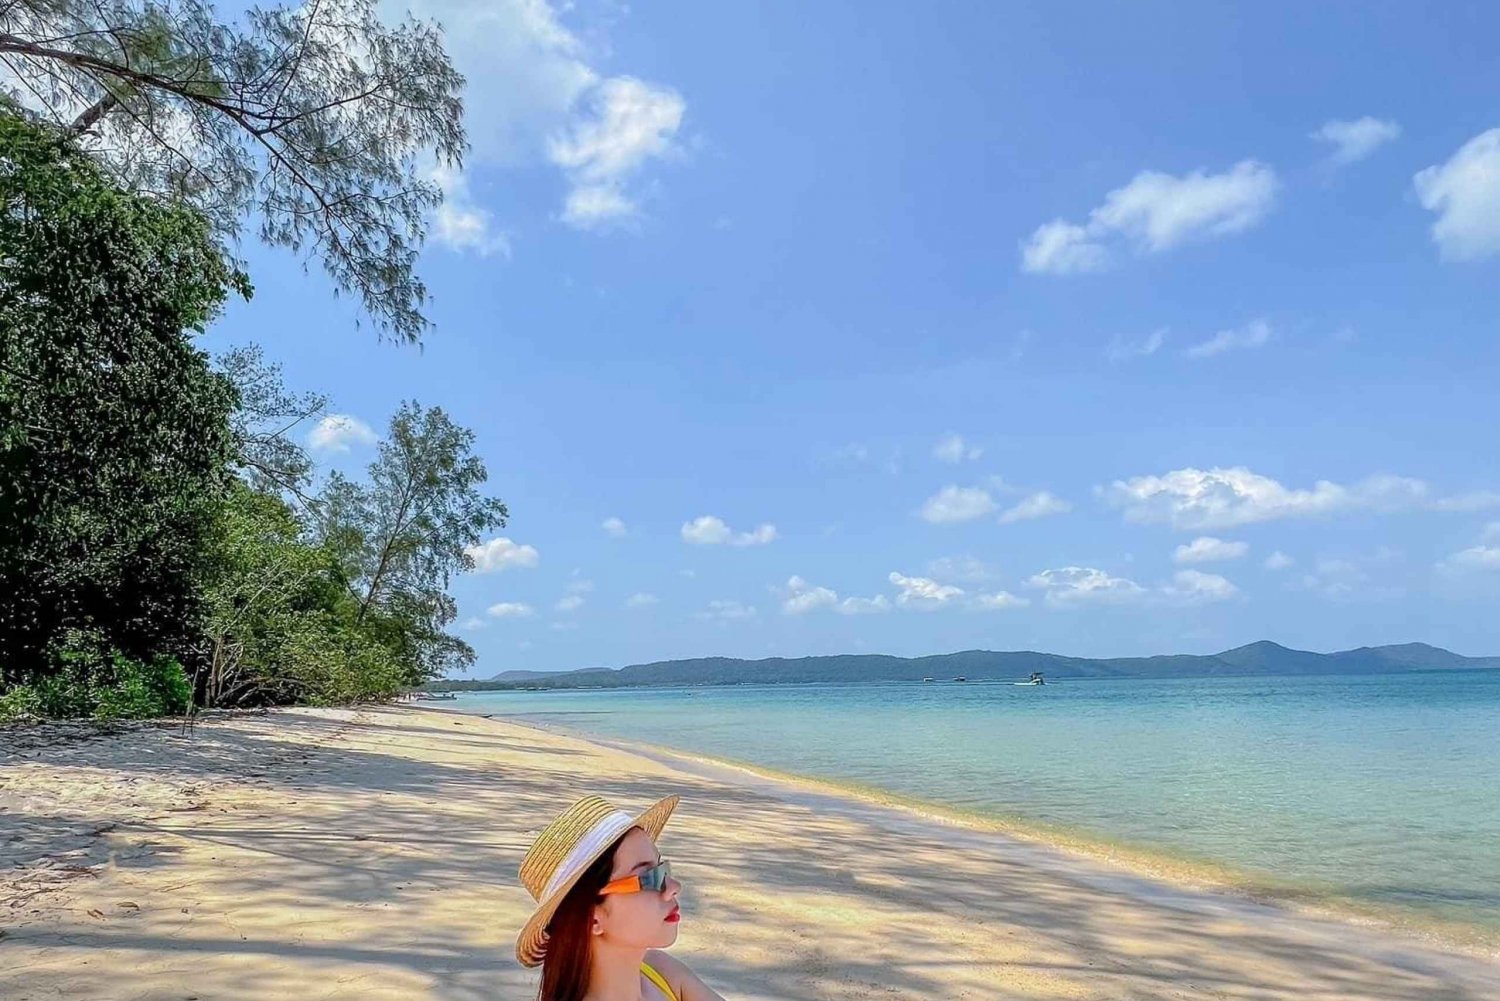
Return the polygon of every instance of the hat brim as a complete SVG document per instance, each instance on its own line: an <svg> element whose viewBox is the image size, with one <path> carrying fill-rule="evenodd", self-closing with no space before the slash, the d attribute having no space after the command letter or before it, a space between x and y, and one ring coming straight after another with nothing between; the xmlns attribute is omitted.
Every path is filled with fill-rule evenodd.
<svg viewBox="0 0 1500 1001"><path fill-rule="evenodd" d="M537 905L516 940L516 956L521 965L531 968L540 965L545 958L547 939L546 928L559 906L588 869L611 846L605 846L585 864L580 866L577 873ZM672 795L664 798L636 817L631 827L641 827L654 840L658 839L680 800L680 796Z"/></svg>

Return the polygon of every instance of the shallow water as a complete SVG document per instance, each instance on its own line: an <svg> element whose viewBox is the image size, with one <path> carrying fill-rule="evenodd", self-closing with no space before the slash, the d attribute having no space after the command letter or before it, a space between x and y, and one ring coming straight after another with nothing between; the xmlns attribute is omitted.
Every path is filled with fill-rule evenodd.
<svg viewBox="0 0 1500 1001"><path fill-rule="evenodd" d="M648 743L829 779L860 783L925 801L1069 830L1213 863L1310 892L1500 931L1500 672L1434 672L1396 676L1055 682L1039 689L1002 683L775 686L559 692L463 693L454 708L513 716L592 734Z"/></svg>

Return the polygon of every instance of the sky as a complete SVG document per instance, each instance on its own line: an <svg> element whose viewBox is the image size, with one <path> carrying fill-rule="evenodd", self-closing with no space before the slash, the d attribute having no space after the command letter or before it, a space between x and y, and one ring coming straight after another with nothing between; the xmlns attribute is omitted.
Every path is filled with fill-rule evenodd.
<svg viewBox="0 0 1500 1001"><path fill-rule="evenodd" d="M1492 59L1500 12L1493 4L687 3L550 5L542 0L417 0L416 15L440 20L464 75L471 153L462 169L437 175L448 194L421 260L434 326L419 349L384 342L318 271L281 252L244 247L257 294L231 306L204 346L260 343L293 387L328 392L331 414L305 433L323 468L360 469L401 400L440 406L471 429L511 521L474 551L477 570L454 581L459 631L480 655L470 677L713 655L747 657L1033 649L1092 657L1216 651L1264 638L1314 651L1421 640L1473 655L1500 654L1500 472L1496 460L1500 295L1500 80Z"/></svg>

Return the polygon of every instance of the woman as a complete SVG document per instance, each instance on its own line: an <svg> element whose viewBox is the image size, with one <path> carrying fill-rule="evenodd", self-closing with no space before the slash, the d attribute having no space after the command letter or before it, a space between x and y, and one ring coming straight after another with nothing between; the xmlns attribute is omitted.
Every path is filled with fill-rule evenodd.
<svg viewBox="0 0 1500 1001"><path fill-rule="evenodd" d="M519 878L538 905L517 939L516 956L525 967L542 966L539 1001L725 1001L679 961L660 951L675 943L681 914L677 899L681 888L654 844L680 799L669 795L636 818L591 795L571 806L539 835L522 861Z"/></svg>

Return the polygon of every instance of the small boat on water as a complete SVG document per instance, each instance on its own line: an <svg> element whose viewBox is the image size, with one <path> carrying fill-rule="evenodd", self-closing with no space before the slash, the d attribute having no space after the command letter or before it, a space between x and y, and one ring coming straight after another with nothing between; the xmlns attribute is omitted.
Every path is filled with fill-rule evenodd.
<svg viewBox="0 0 1500 1001"><path fill-rule="evenodd" d="M964 676L958 676L953 679L954 682L966 682L968 679Z"/></svg>
<svg viewBox="0 0 1500 1001"><path fill-rule="evenodd" d="M1029 678L1025 681L1011 683L1016 686L1034 686L1045 685L1045 681L1041 672L1032 672Z"/></svg>
<svg viewBox="0 0 1500 1001"><path fill-rule="evenodd" d="M931 677L925 677L922 679L924 683L930 683L935 680Z"/></svg>

